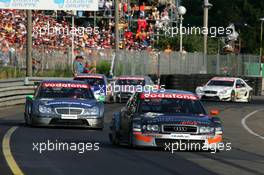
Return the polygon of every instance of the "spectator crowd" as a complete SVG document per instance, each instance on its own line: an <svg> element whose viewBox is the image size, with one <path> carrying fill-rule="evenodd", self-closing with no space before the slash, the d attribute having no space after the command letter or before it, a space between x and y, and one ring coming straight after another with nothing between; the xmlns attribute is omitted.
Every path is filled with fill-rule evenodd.
<svg viewBox="0 0 264 175"><path fill-rule="evenodd" d="M142 1L137 1L140 3L130 3L126 0L121 0L119 5L120 19L119 25L121 38L120 43L120 49L135 50L140 50L153 49L154 45L157 40L157 31L162 30L162 28L168 26L173 19L171 17L177 17L177 11L174 4L168 0L162 3L160 2L154 2L154 0ZM115 38L114 33L114 1L108 0L99 0L99 10L97 15L102 16L95 22L98 27L99 32L85 33L83 35L74 37L74 44L76 49L83 49L87 48L100 49L110 49L114 47ZM0 10L0 21L1 19L0 28L0 51L11 49L9 48L24 49L26 42L26 13L22 10ZM65 35L61 33L54 33L41 36L33 32L33 42L33 47L38 48L44 47L50 49L67 50L72 43L72 35ZM58 19L58 15L55 11L52 15L45 15L44 11L33 11L33 31L36 28L40 29L48 26L55 28L72 28L70 19L62 15ZM91 18L94 16L84 15L85 18Z"/></svg>

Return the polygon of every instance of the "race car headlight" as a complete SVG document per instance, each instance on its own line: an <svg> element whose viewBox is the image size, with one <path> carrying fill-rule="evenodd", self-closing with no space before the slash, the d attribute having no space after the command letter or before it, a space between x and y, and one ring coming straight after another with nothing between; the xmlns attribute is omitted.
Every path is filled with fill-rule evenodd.
<svg viewBox="0 0 264 175"><path fill-rule="evenodd" d="M214 132L214 128L210 127L200 127L199 129L199 133L203 134L204 133L210 133Z"/></svg>
<svg viewBox="0 0 264 175"><path fill-rule="evenodd" d="M91 108L86 108L84 111L83 115L99 115L99 111L98 107L93 107Z"/></svg>
<svg viewBox="0 0 264 175"><path fill-rule="evenodd" d="M160 129L158 125L145 125L144 124L143 129L149 131L158 132Z"/></svg>
<svg viewBox="0 0 264 175"><path fill-rule="evenodd" d="M133 123L132 127L133 131L139 131L140 133L141 129L141 125L136 123Z"/></svg>
<svg viewBox="0 0 264 175"><path fill-rule="evenodd" d="M227 90L223 90L219 92L221 93L219 94L226 94L227 92Z"/></svg>
<svg viewBox="0 0 264 175"><path fill-rule="evenodd" d="M104 95L104 92L99 90L98 91L94 91L94 95Z"/></svg>
<svg viewBox="0 0 264 175"><path fill-rule="evenodd" d="M52 113L52 109L51 108L44 105L39 105L39 112L45 114L51 114Z"/></svg>
<svg viewBox="0 0 264 175"><path fill-rule="evenodd" d="M201 88L197 88L196 91L196 93L203 93L203 90Z"/></svg>

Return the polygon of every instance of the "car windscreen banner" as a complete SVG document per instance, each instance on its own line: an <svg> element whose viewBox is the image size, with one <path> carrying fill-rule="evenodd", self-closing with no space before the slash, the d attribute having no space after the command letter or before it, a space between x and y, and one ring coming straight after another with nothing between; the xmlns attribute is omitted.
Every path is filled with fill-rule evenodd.
<svg viewBox="0 0 264 175"><path fill-rule="evenodd" d="M157 99L162 98L167 99L165 98L172 99L180 99L193 100L197 100L199 99L195 96L191 94L154 94L144 93L142 94L141 95L141 99Z"/></svg>
<svg viewBox="0 0 264 175"><path fill-rule="evenodd" d="M67 83L44 83L43 82L42 87L49 88L49 87L52 88L76 88L83 89L81 88L85 89L89 88L89 86L85 84L81 84Z"/></svg>
<svg viewBox="0 0 264 175"><path fill-rule="evenodd" d="M50 0L0 0L0 8L3 9L16 9L35 10L60 10L87 11L98 11L98 0Z"/></svg>

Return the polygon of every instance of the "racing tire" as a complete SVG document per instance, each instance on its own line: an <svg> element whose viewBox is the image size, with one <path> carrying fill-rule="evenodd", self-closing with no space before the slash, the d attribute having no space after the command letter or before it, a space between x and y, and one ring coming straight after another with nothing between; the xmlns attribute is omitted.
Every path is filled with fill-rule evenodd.
<svg viewBox="0 0 264 175"><path fill-rule="evenodd" d="M252 100L252 98L253 94L252 91L250 91L248 96L247 101L249 104Z"/></svg>
<svg viewBox="0 0 264 175"><path fill-rule="evenodd" d="M235 102L236 98L235 96L235 92L233 90L231 93L230 100L231 102Z"/></svg>
<svg viewBox="0 0 264 175"><path fill-rule="evenodd" d="M132 129L129 134L129 147L133 149L133 148L137 148L136 147L133 143L133 140Z"/></svg>
<svg viewBox="0 0 264 175"><path fill-rule="evenodd" d="M30 113L31 111L29 110L31 110L27 105L26 110L24 114L25 124L27 126L32 126L32 118Z"/></svg>
<svg viewBox="0 0 264 175"><path fill-rule="evenodd" d="M115 145L120 145L120 141L118 135L119 134L115 131L112 131L109 135L109 139L112 144ZM112 129L115 130L115 128Z"/></svg>

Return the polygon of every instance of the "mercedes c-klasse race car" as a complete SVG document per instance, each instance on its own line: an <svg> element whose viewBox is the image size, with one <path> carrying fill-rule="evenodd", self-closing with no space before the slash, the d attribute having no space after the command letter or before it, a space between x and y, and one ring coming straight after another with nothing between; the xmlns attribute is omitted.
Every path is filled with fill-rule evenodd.
<svg viewBox="0 0 264 175"><path fill-rule="evenodd" d="M191 144L198 147L197 144L202 148L211 149L217 149L220 143L223 144L222 139L223 130L220 119L213 115L218 115L218 110L212 110L210 114L206 112L198 97L189 92L172 90L166 90L161 92L141 93L136 93L130 98L125 107L121 109L121 111L114 114L110 127L109 137L112 144L119 145L125 144L134 147L164 147L169 144L174 143L182 143Z"/></svg>
<svg viewBox="0 0 264 175"><path fill-rule="evenodd" d="M101 129L103 129L104 123L104 103L99 102L95 99L90 87L87 83L79 81L72 81L50 80L48 81L43 81L39 84L37 88L34 96L28 96L26 99L25 110L24 115L26 124L36 126L62 126L83 127Z"/></svg>
<svg viewBox="0 0 264 175"><path fill-rule="evenodd" d="M107 79L105 75L99 74L80 74L76 76L75 75L74 80L83 81L85 81L90 85L95 97L98 101L104 102L106 101L107 91Z"/></svg>
<svg viewBox="0 0 264 175"><path fill-rule="evenodd" d="M196 88L196 94L203 100L217 100L224 101L243 102L249 102L252 100L253 90L244 80L240 78L224 77L214 77L206 83L206 85L199 87Z"/></svg>
<svg viewBox="0 0 264 175"><path fill-rule="evenodd" d="M114 82L111 87L113 101L116 103L119 102L119 103L126 102L131 97L133 93L137 91L142 92L148 90L150 90L154 85L154 84L150 77L146 76L120 76L122 77L118 77Z"/></svg>

